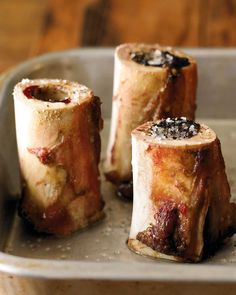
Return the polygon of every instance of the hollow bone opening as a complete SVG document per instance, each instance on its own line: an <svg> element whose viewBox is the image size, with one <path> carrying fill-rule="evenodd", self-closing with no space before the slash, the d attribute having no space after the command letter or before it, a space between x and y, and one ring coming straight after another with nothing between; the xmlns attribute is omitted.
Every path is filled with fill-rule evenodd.
<svg viewBox="0 0 236 295"><path fill-rule="evenodd" d="M69 103L70 101L70 99L67 93L63 90L56 86L45 86L31 85L24 89L23 94L29 99L35 99L48 102L58 102Z"/></svg>
<svg viewBox="0 0 236 295"><path fill-rule="evenodd" d="M181 118L171 118L163 119L159 122L155 123L155 121L151 126L148 131L148 134L154 137L157 137L161 139L181 139L190 138L194 136L198 133L200 129L200 125L197 123L184 117L179 117Z"/></svg>

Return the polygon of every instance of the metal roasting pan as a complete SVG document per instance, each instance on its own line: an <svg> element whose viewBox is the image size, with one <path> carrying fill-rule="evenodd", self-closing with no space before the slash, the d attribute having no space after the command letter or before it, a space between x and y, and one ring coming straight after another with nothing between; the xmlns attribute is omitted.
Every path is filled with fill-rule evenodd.
<svg viewBox="0 0 236 295"><path fill-rule="evenodd" d="M109 48L85 48L44 55L27 61L6 73L2 75L0 82L0 232L0 287L0 294L51 294L42 289L50 280L54 282L69 281L71 285L66 289L54 291L54 294L77 294L74 288L80 280L107 281L148 281L152 284L159 282L172 284L181 283L209 283L213 284L236 283L236 236L232 238L219 250L215 256L199 264L184 264L152 259L139 256L129 251L126 245L131 217L132 204L121 200L116 197L112 186L103 179L102 188L102 193L106 202L106 219L86 230L74 234L66 238L57 238L32 232L16 213L16 205L19 193L19 180L17 154L15 138L14 118L12 92L14 85L23 78L60 78L78 81L90 87L102 100L102 108L105 125L102 135L103 142L102 159L104 159L111 109L112 86L113 80L113 56L114 50ZM210 125L217 133L221 141L233 198L236 197L236 83L236 49L185 49L198 60L199 70L199 79L197 119ZM22 292L22 288L34 280L42 282L36 287Z"/></svg>

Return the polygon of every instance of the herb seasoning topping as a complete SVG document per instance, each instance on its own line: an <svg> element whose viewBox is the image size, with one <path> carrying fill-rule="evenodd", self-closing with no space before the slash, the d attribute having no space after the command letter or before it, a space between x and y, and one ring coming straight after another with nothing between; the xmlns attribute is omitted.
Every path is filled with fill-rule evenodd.
<svg viewBox="0 0 236 295"><path fill-rule="evenodd" d="M157 137L161 139L181 139L190 138L197 134L199 132L200 128L200 124L197 123L184 117L179 117L181 118L169 118L161 120L159 123L153 123L147 132L150 136Z"/></svg>
<svg viewBox="0 0 236 295"><path fill-rule="evenodd" d="M157 50L152 50L147 52L143 51L140 51L132 52L130 56L132 61L146 66L163 67L167 67L178 70L190 64L189 59L184 57L180 57L173 54L168 51L163 51L156 49Z"/></svg>

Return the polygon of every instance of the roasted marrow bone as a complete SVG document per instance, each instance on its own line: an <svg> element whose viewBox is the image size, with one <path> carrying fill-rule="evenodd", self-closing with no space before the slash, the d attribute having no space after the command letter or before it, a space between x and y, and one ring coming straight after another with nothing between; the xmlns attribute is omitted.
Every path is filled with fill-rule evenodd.
<svg viewBox="0 0 236 295"><path fill-rule="evenodd" d="M226 175L224 162L221 151L220 142L213 130L204 125L199 124L185 118L176 118L174 119L164 119L160 121L146 123L135 129L132 133L132 157L134 198L131 229L128 244L129 248L137 253L158 258L165 258L180 261L188 261L197 262L216 248L222 240L236 232L236 205L230 202L230 190Z"/></svg>
<svg viewBox="0 0 236 295"><path fill-rule="evenodd" d="M158 45L136 44L123 44L116 48L115 55L114 84L113 93L112 114L110 134L105 167L107 179L117 184L128 184L132 178L131 167L131 131L138 126L145 122L170 117L177 117L184 116L190 119L194 118L196 105L195 104L197 81L197 68L196 61L191 57L181 52L168 47L162 47Z"/></svg>
<svg viewBox="0 0 236 295"><path fill-rule="evenodd" d="M102 123L99 98L93 95L93 92L86 87L77 83L64 80L49 80L45 79L35 80L24 79L14 87L14 98L17 140L20 166L23 187L19 210L20 214L26 218L39 232L46 232L58 235L65 235L87 226L103 216L103 203L100 192L100 185L98 164L100 160L100 152L101 146L99 133L102 128Z"/></svg>

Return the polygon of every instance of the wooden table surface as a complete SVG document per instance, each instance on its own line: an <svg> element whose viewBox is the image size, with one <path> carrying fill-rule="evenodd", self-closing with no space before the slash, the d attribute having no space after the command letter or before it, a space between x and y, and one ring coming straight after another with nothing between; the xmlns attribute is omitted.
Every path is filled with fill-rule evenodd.
<svg viewBox="0 0 236 295"><path fill-rule="evenodd" d="M44 53L82 46L114 46L124 42L156 42L167 45L194 47L227 47L236 46L236 0L76 0L0 0L0 72L30 57Z"/></svg>

